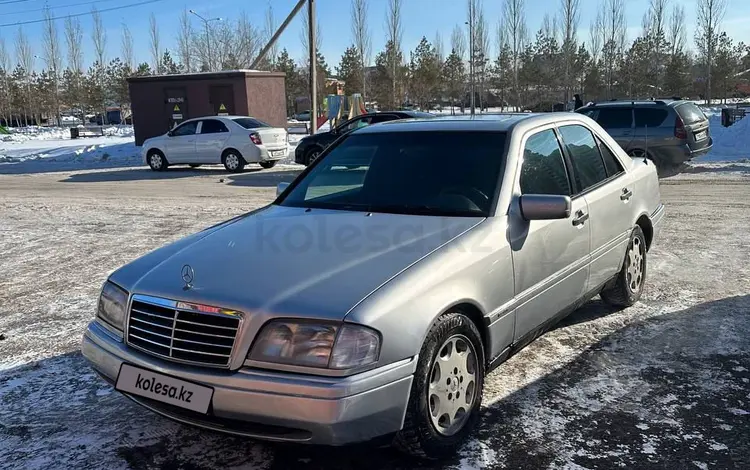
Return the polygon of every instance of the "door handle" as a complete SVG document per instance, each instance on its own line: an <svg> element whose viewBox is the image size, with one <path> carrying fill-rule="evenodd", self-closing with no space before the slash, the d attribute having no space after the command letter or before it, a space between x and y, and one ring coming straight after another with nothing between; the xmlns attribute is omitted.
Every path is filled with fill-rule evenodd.
<svg viewBox="0 0 750 470"><path fill-rule="evenodd" d="M632 191L627 188L623 188L622 193L620 196L621 201L627 201L632 197L633 193Z"/></svg>
<svg viewBox="0 0 750 470"><path fill-rule="evenodd" d="M576 226L584 224L587 219L588 221L589 215L590 214L586 213L585 213L581 210L580 210L576 212L575 217L572 222L573 225Z"/></svg>

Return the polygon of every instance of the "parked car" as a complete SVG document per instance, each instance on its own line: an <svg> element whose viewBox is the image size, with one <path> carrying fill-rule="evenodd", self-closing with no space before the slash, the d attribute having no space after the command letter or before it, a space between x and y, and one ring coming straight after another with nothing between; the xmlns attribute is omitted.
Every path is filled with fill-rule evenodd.
<svg viewBox="0 0 750 470"><path fill-rule="evenodd" d="M278 441L338 445L393 435L396 446L418 456L436 458L452 454L466 439L479 419L485 374L594 295L623 308L639 300L646 280L648 251L659 232L664 213L654 164L628 157L602 128L582 114L556 113L397 121L357 130L341 137L291 183L279 185L274 203L169 244L115 271L103 285L97 315L85 332L81 350L99 374L129 398L152 411L187 424L235 434Z"/></svg>
<svg viewBox="0 0 750 470"><path fill-rule="evenodd" d="M288 151L288 137L286 129L273 127L264 122L250 116L211 116L187 120L163 135L148 139L142 145L142 159L155 171L165 171L170 165L185 164L196 167L206 164L223 164L229 172L241 172L248 163L257 163L264 168L271 168L281 159L286 158Z"/></svg>
<svg viewBox="0 0 750 470"><path fill-rule="evenodd" d="M311 112L308 110L296 114L292 116L294 119L300 121L310 121Z"/></svg>
<svg viewBox="0 0 750 470"><path fill-rule="evenodd" d="M429 113L414 111L389 111L383 112L366 113L345 121L329 131L314 134L303 138L299 142L295 150L295 162L299 164L309 165L316 160L323 150L341 136L360 128L373 124L401 119L418 118L431 118L435 116Z"/></svg>
<svg viewBox="0 0 750 470"><path fill-rule="evenodd" d="M661 100L649 100L647 101L614 101L591 104L578 109L577 112L587 115L598 122L628 154L634 157L648 157L660 168L674 167L710 151L713 143L708 118L694 103L680 100L669 101Z"/></svg>

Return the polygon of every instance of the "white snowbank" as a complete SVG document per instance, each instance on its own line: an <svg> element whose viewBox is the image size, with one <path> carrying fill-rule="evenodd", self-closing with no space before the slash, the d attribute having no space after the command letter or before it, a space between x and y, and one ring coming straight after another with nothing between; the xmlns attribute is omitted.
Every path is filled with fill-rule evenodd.
<svg viewBox="0 0 750 470"><path fill-rule="evenodd" d="M710 125L711 135L713 139L713 148L709 153L694 160L697 162L725 162L750 161L750 116L745 117L729 127L723 127L721 124L721 108L706 108L705 112L709 119Z"/></svg>
<svg viewBox="0 0 750 470"><path fill-rule="evenodd" d="M11 133L0 142L0 174L54 171L65 171L86 168L119 167L141 165L140 150L135 146L132 126L112 126L104 128L105 136L74 139L70 139L70 131L66 128L31 127L20 129L10 129Z"/></svg>

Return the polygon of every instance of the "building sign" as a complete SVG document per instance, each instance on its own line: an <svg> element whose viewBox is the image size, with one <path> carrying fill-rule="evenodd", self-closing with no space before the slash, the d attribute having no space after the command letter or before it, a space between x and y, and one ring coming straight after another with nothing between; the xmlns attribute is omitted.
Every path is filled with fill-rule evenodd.
<svg viewBox="0 0 750 470"><path fill-rule="evenodd" d="M184 101L184 97L171 97L167 99L168 104L169 103L183 103Z"/></svg>
<svg viewBox="0 0 750 470"><path fill-rule="evenodd" d="M223 116L229 115L228 114L227 109L223 103L221 103L219 109L218 115Z"/></svg>
<svg viewBox="0 0 750 470"><path fill-rule="evenodd" d="M173 108L173 110L172 119L177 120L181 120L183 119L179 105L175 104Z"/></svg>

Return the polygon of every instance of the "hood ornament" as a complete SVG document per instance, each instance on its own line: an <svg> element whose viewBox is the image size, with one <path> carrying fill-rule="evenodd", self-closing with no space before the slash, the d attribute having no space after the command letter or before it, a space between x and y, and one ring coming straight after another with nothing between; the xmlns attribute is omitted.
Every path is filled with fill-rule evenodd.
<svg viewBox="0 0 750 470"><path fill-rule="evenodd" d="M187 264L182 267L181 274L182 279L185 283L184 290L188 290L188 289L192 288L192 284L195 276L194 269L189 265Z"/></svg>

